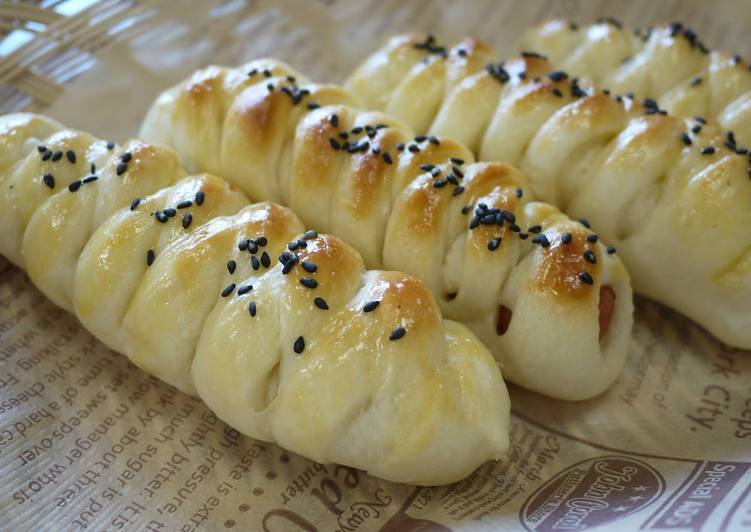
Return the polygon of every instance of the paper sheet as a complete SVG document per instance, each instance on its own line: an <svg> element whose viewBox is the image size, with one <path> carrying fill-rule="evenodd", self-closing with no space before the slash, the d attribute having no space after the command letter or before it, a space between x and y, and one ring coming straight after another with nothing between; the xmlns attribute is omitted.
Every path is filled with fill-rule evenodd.
<svg viewBox="0 0 751 532"><path fill-rule="evenodd" d="M604 396L581 403L561 403L510 385L513 412L511 446L507 459L486 464L468 479L448 487L424 488L392 484L340 466L315 463L271 445L242 436L217 419L199 400L186 396L146 374L93 339L73 318L47 301L18 270L0 258L0 454L2 530L366 530L638 530L751 530L751 354L726 348L688 320L655 303L637 297L635 327L627 365L618 382ZM387 0L367 3L242 3L181 2L164 6L154 27L135 42L110 48L93 70L77 80L49 112L66 123L119 141L134 133L149 101L164 87L208 62L231 64L266 55L282 58L315 79L339 80L388 34L415 28L433 31L446 41L468 33L478 34L511 55L515 38L530 21L556 15L588 20L600 15L617 15L636 25L681 18L696 26L707 43L748 53L747 24L732 12L743 3L641 2L525 2L410 3Z"/></svg>

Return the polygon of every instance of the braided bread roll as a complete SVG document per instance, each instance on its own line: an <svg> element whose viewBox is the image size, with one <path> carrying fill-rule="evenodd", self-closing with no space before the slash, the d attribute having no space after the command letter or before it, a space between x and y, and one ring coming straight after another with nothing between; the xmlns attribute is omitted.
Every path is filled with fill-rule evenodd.
<svg viewBox="0 0 751 532"><path fill-rule="evenodd" d="M589 398L602 392L616 379L625 361L632 324L632 296L628 277L619 260L581 224L569 220L552 207L531 202L525 175L502 163L471 164L473 154L452 139L417 137L400 122L382 113L359 110L348 104L354 99L341 90L301 83L302 77L281 64L264 60L233 69L212 66L162 94L148 113L141 132L144 138L171 146L196 170L211 169L226 177L253 198L280 201L294 210L306 224L337 235L358 249L369 267L400 270L415 275L430 287L446 315L466 325L483 340L503 366L506 377L523 386L556 397L573 400ZM320 107L318 99L322 94L335 95L344 102ZM213 124L209 140L203 124ZM242 91L236 80L246 76Z"/></svg>
<svg viewBox="0 0 751 532"><path fill-rule="evenodd" d="M639 97L656 99L669 113L686 118L698 116L719 122L724 129L733 132L738 144L751 144L751 66L739 56L721 51L710 51L698 38L695 32L679 23L658 26L642 31L625 28L616 19L604 18L589 26L582 27L560 20L553 20L531 28L522 39L522 48L546 55L552 63L574 76L587 77L617 93L635 92Z"/></svg>
<svg viewBox="0 0 751 532"><path fill-rule="evenodd" d="M12 115L0 118L0 143L4 149L0 177L2 224L0 251L26 269L34 283L55 302L74 312L89 331L141 367L187 393L198 394L219 417L249 436L272 442L319 462L335 462L363 469L391 481L431 485L459 481L487 459L499 459L507 449L510 411L508 395L496 362L480 341L461 324L442 319L438 306L425 285L406 274L365 269L361 255L334 236L307 231L291 210L273 203L248 204L244 194L227 182L207 174L185 177L171 150L135 140L119 148L36 115Z"/></svg>
<svg viewBox="0 0 751 532"><path fill-rule="evenodd" d="M649 100L642 104L627 97L614 97L551 67L545 58L531 53L503 64L490 64L458 82L447 73L457 71L453 63L470 63L473 52L464 40L449 51L426 53L422 36L394 38L366 61L348 83L365 102L375 103L368 80L385 78L387 109L396 109L408 102L419 108L423 73L429 67L437 75L432 84L445 88L439 105L425 109L421 121L429 123L425 134L450 136L464 143L482 160L504 160L528 173L535 194L570 214L589 218L608 242L616 246L634 281L635 289L688 315L723 341L736 347L751 348L751 235L746 229L751 223L751 185L748 153L729 144L720 128L702 119L685 120L670 116ZM401 80L393 76L392 67L384 67L394 59L400 64Z"/></svg>

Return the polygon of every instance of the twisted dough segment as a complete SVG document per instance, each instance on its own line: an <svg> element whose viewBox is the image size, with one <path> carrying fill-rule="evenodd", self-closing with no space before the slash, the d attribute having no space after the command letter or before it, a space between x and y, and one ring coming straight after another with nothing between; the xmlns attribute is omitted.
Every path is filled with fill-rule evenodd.
<svg viewBox="0 0 751 532"><path fill-rule="evenodd" d="M456 70L452 63L470 63L472 52L464 40L447 52L426 55L420 36L394 38L360 67L348 83L367 102L375 101L369 91L367 79L388 78L387 108L399 108L401 99L420 103L419 85L413 84L432 63L440 63L434 83L445 88L439 107L425 109L426 134L451 136L468 146L482 160L504 160L528 173L534 194L572 215L585 215L618 250L634 280L636 290L673 307L693 318L726 343L751 349L751 236L746 229L751 223L751 185L748 153L729 141L718 126L701 119L682 120L668 115L651 101L642 104L628 97L613 96L552 68L545 58L530 53L504 64L490 64L458 82L445 73ZM400 62L401 80L384 66L394 58Z"/></svg>
<svg viewBox="0 0 751 532"><path fill-rule="evenodd" d="M255 199L277 199L292 208L307 225L335 234L360 250L368 267L405 271L428 283L445 314L467 325L487 343L511 380L535 390L564 399L584 399L602 392L615 380L625 360L632 323L630 282L618 258L597 241L585 241L591 230L567 219L549 207L528 207L527 179L516 169L502 163L472 164L472 153L453 140L433 137L416 137L405 125L382 113L362 111L344 103L319 107L317 99L325 88L298 83L302 78L280 64L264 60L235 69L210 67L162 94L150 111L141 132L145 138L176 147L176 151L199 170L214 168ZM223 89L229 79L238 79L241 72L252 81L240 91ZM221 141L206 139L203 123L220 124L214 133ZM558 247L559 237L567 231L572 241ZM304 90L309 93L297 102L290 96ZM568 332L575 323L576 334Z"/></svg>
<svg viewBox="0 0 751 532"><path fill-rule="evenodd" d="M604 19L584 28L563 20L553 20L531 28L522 39L522 49L542 53L553 63L573 76L587 77L617 93L633 92L640 97L655 99L672 114L687 118L698 116L718 122L726 130L733 131L738 143L751 144L751 66L739 56L721 51L710 51L697 37L695 32L679 23L652 27L645 31L625 29L618 20Z"/></svg>
<svg viewBox="0 0 751 532"><path fill-rule="evenodd" d="M335 237L307 231L291 210L273 203L248 204L245 196L230 183L209 175L185 177L171 150L133 140L120 148L36 115L12 115L0 118L0 144L17 158L4 157L0 175L3 202L2 254L15 257L43 292L74 313L93 334L141 367L187 393L198 394L218 416L252 437L263 439L322 462L335 462L367 470L388 480L421 484L442 484L460 480L486 460L500 458L508 446L509 400L498 366L479 340L462 325L443 319L435 301L423 283L403 273L366 270L359 253Z"/></svg>

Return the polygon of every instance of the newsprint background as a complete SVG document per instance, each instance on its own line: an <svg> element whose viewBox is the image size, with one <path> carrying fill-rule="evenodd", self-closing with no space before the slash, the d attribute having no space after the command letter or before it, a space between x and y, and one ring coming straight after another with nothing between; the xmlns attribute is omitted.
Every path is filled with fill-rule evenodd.
<svg viewBox="0 0 751 532"><path fill-rule="evenodd" d="M751 353L726 348L689 321L655 303L638 298L634 333L626 370L610 391L595 400L575 404L556 402L512 386L512 447L505 461L485 464L466 480L450 486L430 489L387 483L342 466L316 464L272 445L243 437L220 421L200 402L148 376L92 338L72 317L53 306L29 282L23 272L0 261L0 530L339 530L343 531L396 530L751 530ZM369 2L157 2L149 30L103 51L92 68L69 84L48 111L66 123L121 141L134 133L148 103L160 89L210 62L230 64L272 54L320 80L338 80L387 35L411 29L430 30L446 42L471 32L489 41L507 56L517 51L514 43L527 23L556 15L585 22L607 14L639 27L662 21L682 20L694 26L707 44L750 55L751 4L747 2L573 2L414 2L385 0Z"/></svg>

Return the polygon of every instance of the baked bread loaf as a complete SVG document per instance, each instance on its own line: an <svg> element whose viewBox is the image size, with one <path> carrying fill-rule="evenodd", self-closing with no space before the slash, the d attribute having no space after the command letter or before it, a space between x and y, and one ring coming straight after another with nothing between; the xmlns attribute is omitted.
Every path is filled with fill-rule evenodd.
<svg viewBox="0 0 751 532"><path fill-rule="evenodd" d="M625 361L632 324L632 297L629 279L618 258L585 225L569 220L552 207L532 202L525 175L503 163L472 164L472 154L456 141L435 137L417 137L402 123L382 113L362 111L346 104L354 99L341 90L308 85L287 67L264 60L236 69L209 67L162 94L149 112L141 132L145 139L173 146L195 171L212 170L226 177L255 200L278 200L293 209L306 224L339 236L360 251L368 267L401 270L416 276L429 286L446 316L465 324L483 340L502 365L506 377L523 386L561 399L586 399L604 391L617 377ZM319 94L337 94L344 103L319 106ZM247 77L243 90L236 90L241 76ZM204 129L212 123L211 140Z"/></svg>
<svg viewBox="0 0 751 532"><path fill-rule="evenodd" d="M656 26L643 31L626 28L616 19L604 18L591 25L582 27L562 20L554 20L532 27L522 39L522 49L541 53L548 57L552 64L574 76L584 76L620 94L631 92L642 98L654 99L671 114L687 118L698 116L719 122L724 129L733 132L737 143L747 145L751 142L751 72L748 61L728 52L709 50L698 38L694 31L680 23Z"/></svg>
<svg viewBox="0 0 751 532"><path fill-rule="evenodd" d="M561 208L571 216L585 216L610 244L616 246L632 277L635 290L687 314L727 344L751 349L751 234L746 229L751 223L751 162L747 151L737 146L719 127L704 119L681 119L669 115L653 101L616 96L553 68L543 56L529 53L505 63L491 63L458 81L447 73L460 70L452 64L478 64L471 59L475 48L486 58L485 48L467 46L468 39L448 50L421 36L393 38L362 65L347 84L371 106L383 101L392 111L408 104L420 108L424 72L428 69L437 76L431 83L442 88L439 105L431 104L419 121L430 124L422 134L452 137L465 144L481 160L503 160L528 173L534 195ZM373 96L369 90L370 80L381 78L386 95ZM398 57L400 80L387 65ZM424 49L425 42L431 42L431 52Z"/></svg>
<svg viewBox="0 0 751 532"><path fill-rule="evenodd" d="M508 446L510 403L497 363L478 339L462 325L444 319L425 284L406 274L366 269L360 254L336 237L307 231L291 210L273 203L249 204L237 187L209 174L185 177L171 150L137 141L117 147L34 114L0 117L0 145L4 146L0 183L3 194L2 253L26 269L39 288L77 316L94 335L154 375L188 393L198 394L218 416L249 436L272 442L317 461L343 463L392 481L431 485L459 481L486 460L500 458Z"/></svg>

